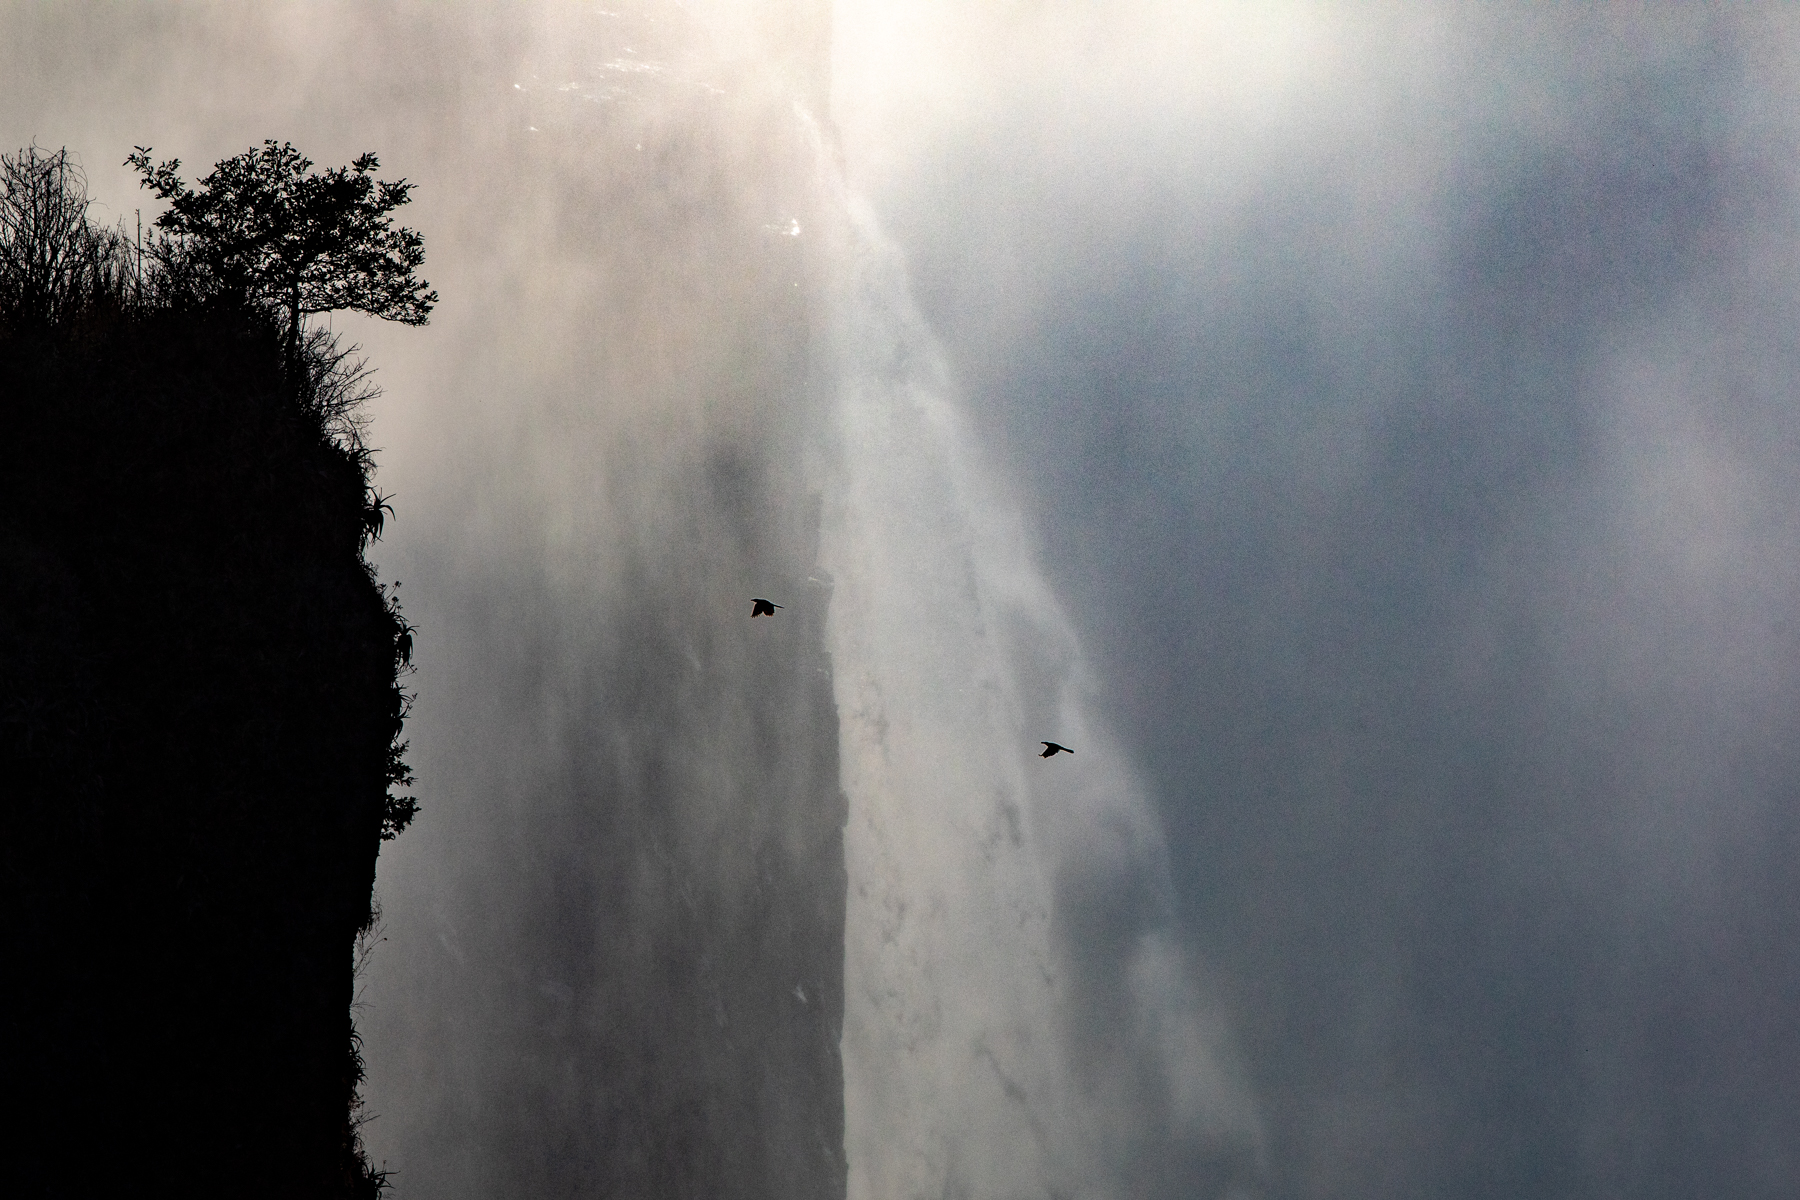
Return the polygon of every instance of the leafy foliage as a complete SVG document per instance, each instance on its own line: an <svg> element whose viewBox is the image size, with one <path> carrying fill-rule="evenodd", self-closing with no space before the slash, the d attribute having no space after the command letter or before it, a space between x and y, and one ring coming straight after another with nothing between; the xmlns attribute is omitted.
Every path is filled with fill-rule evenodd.
<svg viewBox="0 0 1800 1200"><path fill-rule="evenodd" d="M270 139L263 146L220 161L195 191L180 180L178 158L152 166L149 147L136 147L125 162L141 173L140 183L172 206L154 222L167 236L154 249L166 268L198 285L286 310L289 355L297 356L304 316L350 309L409 325L425 325L438 296L413 274L424 260L423 239L415 230L393 227L392 212L410 201L410 183L374 180L378 157L366 152L350 165L312 173L313 163L291 144Z"/></svg>

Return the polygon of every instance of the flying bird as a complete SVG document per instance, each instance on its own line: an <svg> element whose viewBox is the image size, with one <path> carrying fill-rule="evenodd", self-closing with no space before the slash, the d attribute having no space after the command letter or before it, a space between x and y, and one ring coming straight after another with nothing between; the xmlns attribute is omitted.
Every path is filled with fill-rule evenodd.
<svg viewBox="0 0 1800 1200"><path fill-rule="evenodd" d="M784 607L774 604L767 599L753 598L753 605L752 618L762 615L774 615L776 609Z"/></svg>
<svg viewBox="0 0 1800 1200"><path fill-rule="evenodd" d="M1046 747L1039 757L1049 758L1060 752L1073 753L1075 752L1071 749L1053 742L1046 741L1041 743Z"/></svg>

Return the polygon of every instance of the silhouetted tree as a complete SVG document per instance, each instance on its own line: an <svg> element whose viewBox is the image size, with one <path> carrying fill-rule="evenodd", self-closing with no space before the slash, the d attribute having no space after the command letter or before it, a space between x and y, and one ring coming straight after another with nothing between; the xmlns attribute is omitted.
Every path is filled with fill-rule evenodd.
<svg viewBox="0 0 1800 1200"><path fill-rule="evenodd" d="M93 225L86 216L89 204L84 173L65 148L50 153L34 146L0 157L0 319L22 319L53 323L66 318L104 298L123 299L135 278L135 260L122 233Z"/></svg>
<svg viewBox="0 0 1800 1200"><path fill-rule="evenodd" d="M154 224L168 236L154 248L166 267L195 280L202 288L214 288L284 309L289 366L300 363L301 325L306 315L348 309L411 325L424 325L438 295L413 274L424 260L423 239L417 231L393 225L390 213L410 201L410 184L375 180L376 155L366 152L349 165L312 173L313 163L290 144L269 139L260 147L220 161L194 191L178 176L179 158L152 166L148 147L136 147L126 162L142 174L141 184L172 205Z"/></svg>

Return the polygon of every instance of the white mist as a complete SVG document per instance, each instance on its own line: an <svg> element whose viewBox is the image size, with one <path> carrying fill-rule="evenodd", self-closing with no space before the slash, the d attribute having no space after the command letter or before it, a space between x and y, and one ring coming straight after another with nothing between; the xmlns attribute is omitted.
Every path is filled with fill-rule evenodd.
<svg viewBox="0 0 1800 1200"><path fill-rule="evenodd" d="M1177 1162L1206 1162L1215 1185L1230 1188L1254 1175L1260 1137L1252 1103L1229 1069L1225 1030L1204 1008L1193 972L1168 924L1166 855L1156 817L1088 704L1079 643L1033 559L1027 525L984 467L954 401L951 373L910 296L902 253L881 234L872 211L831 180L843 213L828 304L834 390L820 562L836 584L828 627L840 723L843 784L849 800L844 1059L850 1200L953 1196L1120 1196L1169 1185ZM1074 747L1074 757L1038 758L1045 738Z"/></svg>

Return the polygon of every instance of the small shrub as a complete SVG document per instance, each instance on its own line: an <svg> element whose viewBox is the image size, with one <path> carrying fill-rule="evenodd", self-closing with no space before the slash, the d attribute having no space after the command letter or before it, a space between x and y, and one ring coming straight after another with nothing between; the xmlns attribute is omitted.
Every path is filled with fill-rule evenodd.
<svg viewBox="0 0 1800 1200"><path fill-rule="evenodd" d="M56 324L101 307L123 307L136 301L141 293L140 261L134 243L120 230L100 228L89 221L85 173L65 148L50 153L33 145L14 154L0 154L0 322Z"/></svg>

